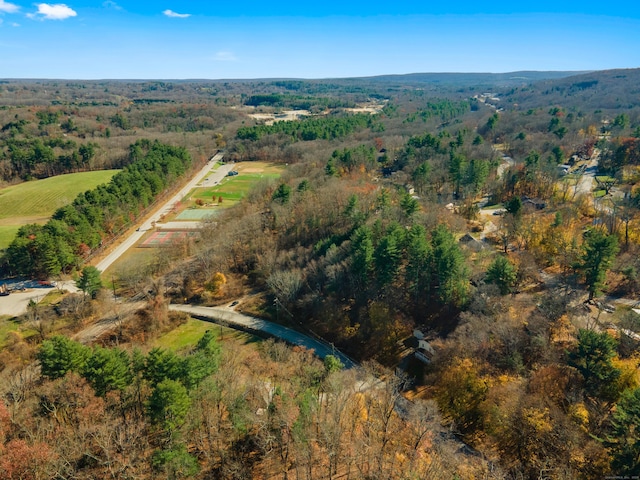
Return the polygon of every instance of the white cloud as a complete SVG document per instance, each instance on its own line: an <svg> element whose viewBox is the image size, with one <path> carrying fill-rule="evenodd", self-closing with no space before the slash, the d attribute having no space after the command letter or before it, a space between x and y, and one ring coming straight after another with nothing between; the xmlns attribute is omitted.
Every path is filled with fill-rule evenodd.
<svg viewBox="0 0 640 480"><path fill-rule="evenodd" d="M108 8L116 10L122 10L122 7L119 5L114 1L110 0L107 0L103 2L102 5L104 8Z"/></svg>
<svg viewBox="0 0 640 480"><path fill-rule="evenodd" d="M187 18L191 16L191 14L183 14L177 13L169 9L167 9L162 12L165 16L173 18Z"/></svg>
<svg viewBox="0 0 640 480"><path fill-rule="evenodd" d="M64 4L50 4L43 3L37 4L38 10L36 13L27 14L28 18L33 18L53 20L63 20L68 18L77 16L77 12Z"/></svg>
<svg viewBox="0 0 640 480"><path fill-rule="evenodd" d="M235 55L231 52L227 51L219 51L214 55L213 59L214 61L218 61L225 62L223 61L232 62L237 61L237 59Z"/></svg>
<svg viewBox="0 0 640 480"><path fill-rule="evenodd" d="M7 13L16 13L20 8L19 6L8 2L3 1L5 0L0 0L0 12Z"/></svg>
<svg viewBox="0 0 640 480"><path fill-rule="evenodd" d="M17 22L12 22L11 25L13 27L20 27L20 24L16 23Z"/></svg>

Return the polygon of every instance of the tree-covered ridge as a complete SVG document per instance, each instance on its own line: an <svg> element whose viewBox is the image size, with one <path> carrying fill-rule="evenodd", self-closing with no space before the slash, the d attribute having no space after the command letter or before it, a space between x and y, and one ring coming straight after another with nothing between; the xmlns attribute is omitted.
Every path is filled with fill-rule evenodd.
<svg viewBox="0 0 640 480"><path fill-rule="evenodd" d="M312 108L319 111L324 109L347 108L356 106L355 102L337 98L321 97L315 97L309 96L274 93L272 94L260 94L252 95L244 101L245 105L254 106L268 106L282 108L289 108L303 110L308 110Z"/></svg>
<svg viewBox="0 0 640 480"><path fill-rule="evenodd" d="M434 118L438 118L444 122L446 122L463 115L471 110L471 102L467 100L460 101L456 101L445 99L441 99L427 102L425 107L420 108L415 112L409 115L408 116L405 121L410 123L419 119L425 122L429 119Z"/></svg>
<svg viewBox="0 0 640 480"><path fill-rule="evenodd" d="M258 140L264 136L274 134L282 134L290 137L295 141L309 141L319 139L334 139L344 137L359 129L368 128L381 128L376 117L368 114L354 114L354 115L311 118L305 118L298 122L277 122L272 125L260 125L239 128L237 132L237 138L241 140Z"/></svg>
<svg viewBox="0 0 640 480"><path fill-rule="evenodd" d="M130 149L131 164L113 177L111 181L79 195L72 204L59 209L45 225L30 224L20 228L16 237L7 250L4 261L13 273L39 277L47 277L78 268L82 262L94 249L132 223L138 214L190 167L192 159L183 148L164 145L157 142L141 140L132 145Z"/></svg>

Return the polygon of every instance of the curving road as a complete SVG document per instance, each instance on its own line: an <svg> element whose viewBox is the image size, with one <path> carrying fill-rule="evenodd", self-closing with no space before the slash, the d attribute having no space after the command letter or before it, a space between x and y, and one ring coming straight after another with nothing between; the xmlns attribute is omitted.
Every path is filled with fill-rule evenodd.
<svg viewBox="0 0 640 480"><path fill-rule="evenodd" d="M314 351L322 359L328 355L334 355L341 361L346 368L354 368L356 363L334 347L289 328L264 320L238 313L228 307L210 307L172 304L168 307L172 310L185 312L195 318L242 330L252 333L265 334L269 336L278 338L290 344L301 346Z"/></svg>
<svg viewBox="0 0 640 480"><path fill-rule="evenodd" d="M186 305L170 304L169 309L188 313L192 317L240 330L279 338L290 344L297 345L313 350L316 355L322 358L330 354L338 357L345 367L350 369L360 367L357 363L333 347L301 333L274 323L238 313L228 307L206 307ZM463 442L451 432L442 431L437 433L434 440L439 443L446 442L458 452L468 458L480 458L484 461L490 462L484 455ZM410 421L410 414L413 402L404 397L400 391L395 391L394 409L397 414L405 420ZM388 387L385 381L375 377L368 376L355 381L354 388L359 392L375 389L384 389Z"/></svg>

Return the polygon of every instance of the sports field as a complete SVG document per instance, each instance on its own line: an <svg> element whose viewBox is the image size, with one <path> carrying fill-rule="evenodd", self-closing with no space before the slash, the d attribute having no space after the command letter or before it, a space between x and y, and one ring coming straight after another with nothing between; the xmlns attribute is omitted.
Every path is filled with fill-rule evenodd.
<svg viewBox="0 0 640 480"><path fill-rule="evenodd" d="M283 166L265 162L243 162L233 165L234 170L239 171L238 175L224 177L219 185L195 188L180 205L183 210L176 215L172 214L162 221L178 224L182 221L200 221L205 217L214 215L222 210L238 203L256 183L265 180L278 179L285 167ZM138 246L143 248L131 249L111 267L116 271L120 268L125 269L130 265L138 263L137 257L148 261L150 252L155 252L160 248L170 246L189 235L193 235L194 231L164 231L154 232L147 236ZM200 199L204 205L200 206L196 205L196 199ZM218 204L218 200L222 195L223 201ZM215 193L215 202L212 200Z"/></svg>
<svg viewBox="0 0 640 480"><path fill-rule="evenodd" d="M203 220L208 217L213 217L219 212L218 207L206 207L202 206L204 207L192 208L183 211L177 215L176 220L183 221L199 221Z"/></svg>
<svg viewBox="0 0 640 480"><path fill-rule="evenodd" d="M20 226L31 223L44 224L57 209L71 203L79 193L92 189L101 184L107 183L120 170L105 170L101 171L85 172L62 175L40 180L31 181L0 189L0 249L6 248L12 240Z"/></svg>
<svg viewBox="0 0 640 480"><path fill-rule="evenodd" d="M194 234L193 232L177 231L156 231L151 234L147 239L140 244L141 247L165 247L170 246L176 242L183 240L189 236Z"/></svg>
<svg viewBox="0 0 640 480"><path fill-rule="evenodd" d="M237 165L236 169L239 173L238 175L225 177L220 184L212 187L198 188L191 195L190 200L193 202L198 199L203 201L205 205L198 210L207 210L206 204L218 204L207 209L213 213L220 208L228 208L236 204L244 198L250 189L261 181L276 179L280 176L285 167L265 162L244 162ZM218 201L222 198L222 202Z"/></svg>

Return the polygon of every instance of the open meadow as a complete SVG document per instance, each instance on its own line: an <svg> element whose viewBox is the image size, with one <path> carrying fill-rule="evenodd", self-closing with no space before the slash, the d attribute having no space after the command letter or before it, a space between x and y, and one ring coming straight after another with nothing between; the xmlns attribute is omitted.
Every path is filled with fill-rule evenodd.
<svg viewBox="0 0 640 480"><path fill-rule="evenodd" d="M119 170L105 170L99 171L84 172L61 175L40 180L31 181L0 189L0 249L7 248L20 226L32 223L44 224L57 209L71 203L79 193L92 189L101 184L107 183Z"/></svg>

